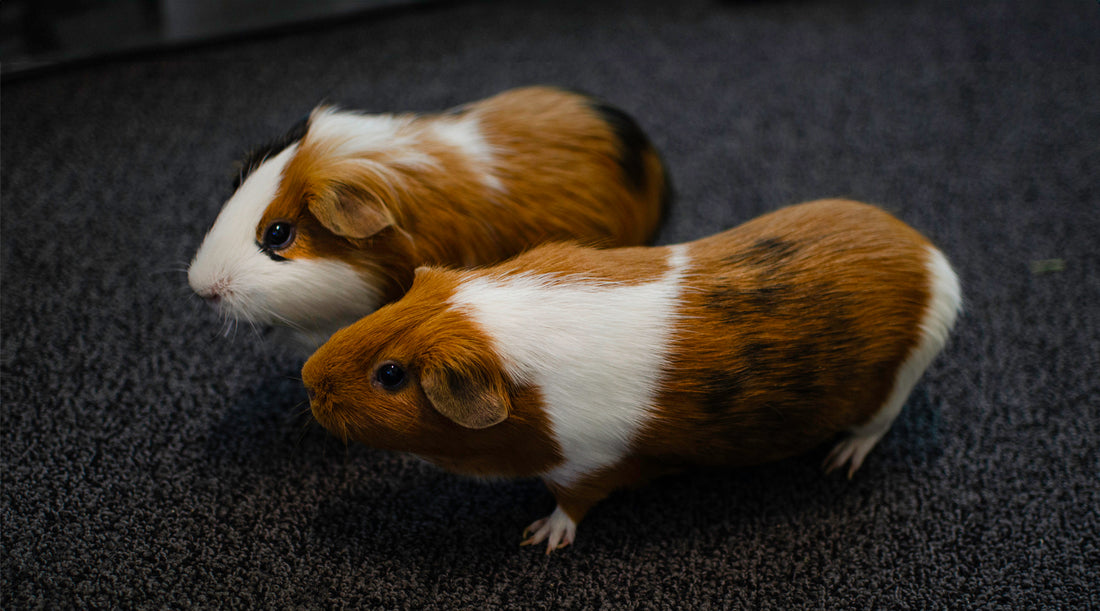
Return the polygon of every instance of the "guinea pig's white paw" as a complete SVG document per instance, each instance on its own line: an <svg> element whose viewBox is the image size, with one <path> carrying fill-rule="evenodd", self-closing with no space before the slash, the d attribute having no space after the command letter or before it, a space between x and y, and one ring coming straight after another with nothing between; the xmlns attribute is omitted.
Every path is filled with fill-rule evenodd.
<svg viewBox="0 0 1100 611"><path fill-rule="evenodd" d="M859 468L867 455L882 437L882 432L877 434L863 435L854 434L838 443L824 460L823 467L826 474L842 467L847 463L849 467L847 473L848 480L852 478L854 474Z"/></svg>
<svg viewBox="0 0 1100 611"><path fill-rule="evenodd" d="M532 545L547 541L547 554L570 545L575 541L576 523L558 506L551 515L536 521L526 528L523 533L525 538L521 545Z"/></svg>

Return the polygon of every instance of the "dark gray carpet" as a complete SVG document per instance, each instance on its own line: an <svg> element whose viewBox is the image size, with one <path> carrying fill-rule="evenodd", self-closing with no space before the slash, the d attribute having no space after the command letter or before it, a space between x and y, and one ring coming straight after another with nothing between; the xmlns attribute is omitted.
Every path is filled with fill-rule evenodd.
<svg viewBox="0 0 1100 611"><path fill-rule="evenodd" d="M886 608L1100 608L1100 5L1091 0L833 2L595 1L450 4L365 18L310 31L124 60L7 82L2 89L2 607L18 608ZM216 316L190 295L182 272L229 190L233 163L245 149L281 132L321 98L372 110L436 109L530 83L555 83L594 92L631 111L649 131L671 166L680 196L659 239L665 243L708 235L785 204L837 194L881 203L937 241L959 269L968 304L954 340L917 388L898 422L852 482L818 472L824 450L777 464L744 470L694 472L611 497L580 526L576 547L551 556L518 545L522 527L552 508L552 498L534 481L480 483L447 474L408 457L340 444L307 418L295 357L261 345L247 328L226 339Z"/></svg>

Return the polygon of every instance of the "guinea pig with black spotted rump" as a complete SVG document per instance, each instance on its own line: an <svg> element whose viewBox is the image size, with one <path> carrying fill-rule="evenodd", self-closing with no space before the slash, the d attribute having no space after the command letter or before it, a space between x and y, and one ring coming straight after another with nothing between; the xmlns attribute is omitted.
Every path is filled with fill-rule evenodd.
<svg viewBox="0 0 1100 611"><path fill-rule="evenodd" d="M649 140L631 116L592 97L548 87L529 87L512 90L438 114L363 114L320 106L284 137L248 156L237 189L222 209L187 270L190 287L230 319L287 330L291 341L310 351L336 331L402 295L412 281L414 268L422 265L475 266L500 262L545 241L569 240L600 247L639 246L654 237L670 191L664 166Z"/></svg>
<svg viewBox="0 0 1100 611"><path fill-rule="evenodd" d="M841 435L824 464L828 471L846 466L850 478L894 421L919 377L946 343L961 306L959 281L944 255L915 230L877 207L845 200L824 200L783 208L712 237L680 245L599 250L566 244L544 245L497 266L474 270L418 269L412 288L403 298L333 335L305 364L302 373L315 418L337 436L385 449L414 453L451 471L477 476L540 477L556 497L556 510L527 527L525 544L547 542L547 552L574 542L576 526L589 509L612 491L688 465L752 465L803 453Z"/></svg>

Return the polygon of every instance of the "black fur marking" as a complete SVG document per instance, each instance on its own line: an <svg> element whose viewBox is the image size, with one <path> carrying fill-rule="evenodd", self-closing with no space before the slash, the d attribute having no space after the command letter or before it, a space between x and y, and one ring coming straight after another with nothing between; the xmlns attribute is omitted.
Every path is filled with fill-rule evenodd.
<svg viewBox="0 0 1100 611"><path fill-rule="evenodd" d="M781 346L766 342L751 342L742 349L741 356L749 372L754 372L760 379L755 385L757 391L767 393L769 398L766 404L769 410L783 418L789 412L815 406L827 397L827 389L819 381L821 351L819 347L806 343ZM767 387L761 386L762 381Z"/></svg>
<svg viewBox="0 0 1100 611"><path fill-rule="evenodd" d="M590 105L591 109L598 114L614 133L619 143L619 157L618 162L627 180L636 189L640 191L645 189L647 182L645 163L645 152L651 148L648 138L633 118L622 110L601 102L593 101Z"/></svg>
<svg viewBox="0 0 1100 611"><path fill-rule="evenodd" d="M711 292L704 303L717 312L723 322L744 330L731 350L736 351L737 372L725 374L728 379L724 380L714 375L706 376L701 404L708 413L721 417L721 411L736 408L735 399L723 399L735 390L746 400L762 393L767 395L767 408L778 415L814 407L825 401L849 380L867 378L860 361L853 352L861 341L854 336L857 325L851 309L854 296L837 291L831 284L789 285L778 283L747 289L732 286ZM761 336L756 330L776 326L802 328L786 339Z"/></svg>
<svg viewBox="0 0 1100 611"><path fill-rule="evenodd" d="M676 200L677 194L671 176L662 164L662 175L663 185L659 201L659 214L656 228L648 241L652 242L655 238L661 227L664 227L667 223L670 212Z"/></svg>
<svg viewBox="0 0 1100 611"><path fill-rule="evenodd" d="M791 286L784 283L775 283L754 288L742 288L735 286L722 287L707 294L704 302L706 306L721 313L723 321L729 324L742 324L750 317L757 317L775 315L791 300Z"/></svg>
<svg viewBox="0 0 1100 611"><path fill-rule="evenodd" d="M303 139L309 128L309 116L307 115L294 124L286 134L250 151L240 163L240 170L234 181L234 189L239 188L246 178L264 162L269 158L278 154L293 144Z"/></svg>
<svg viewBox="0 0 1100 611"><path fill-rule="evenodd" d="M823 362L825 351L820 345L807 344L795 344L777 352L777 357L782 360L773 364L775 378L778 385L790 399L803 403L811 404L815 401L823 400L829 394L819 380L818 371L822 366L831 367L831 365Z"/></svg>
<svg viewBox="0 0 1100 611"><path fill-rule="evenodd" d="M728 256L723 260L727 263L733 265L748 265L765 268L770 271L775 272L800 250L798 245L793 242L773 237L759 239L747 250Z"/></svg>
<svg viewBox="0 0 1100 611"><path fill-rule="evenodd" d="M738 404L742 399L746 380L743 372L730 370L719 369L706 372L702 377L701 384L702 395L700 405L707 414L715 418L720 418L728 414L732 407Z"/></svg>
<svg viewBox="0 0 1100 611"><path fill-rule="evenodd" d="M274 261L279 262L285 262L289 261L289 259L278 254L273 250L269 248L258 242L255 243L261 252L262 252Z"/></svg>
<svg viewBox="0 0 1100 611"><path fill-rule="evenodd" d="M730 283L709 293L704 301L707 306L721 312L725 322L732 324L742 323L751 316L800 316L806 314L806 308L814 306L808 300L818 300L825 295L815 295L804 287L792 282L787 269L791 260L800 250L796 243L778 238L770 237L758 240L749 248L725 257L723 263L752 273L757 278L747 286Z"/></svg>

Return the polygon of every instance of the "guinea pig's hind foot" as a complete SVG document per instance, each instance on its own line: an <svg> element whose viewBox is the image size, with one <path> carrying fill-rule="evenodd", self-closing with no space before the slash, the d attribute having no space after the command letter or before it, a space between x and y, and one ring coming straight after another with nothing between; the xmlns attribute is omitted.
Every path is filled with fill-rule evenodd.
<svg viewBox="0 0 1100 611"><path fill-rule="evenodd" d="M547 541L547 549L545 553L549 554L555 550L563 548L573 543L575 539L576 524L559 505L551 515L536 521L526 528L523 533L524 539L521 544L525 546L537 544Z"/></svg>
<svg viewBox="0 0 1100 611"><path fill-rule="evenodd" d="M839 442L827 456L822 466L827 474L848 464L847 478L851 479L862 464L866 456L882 437L886 430L878 432L865 434L854 433Z"/></svg>

